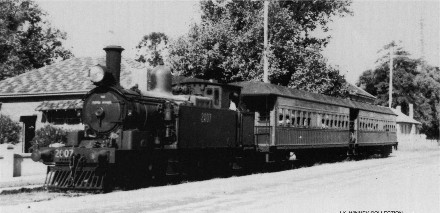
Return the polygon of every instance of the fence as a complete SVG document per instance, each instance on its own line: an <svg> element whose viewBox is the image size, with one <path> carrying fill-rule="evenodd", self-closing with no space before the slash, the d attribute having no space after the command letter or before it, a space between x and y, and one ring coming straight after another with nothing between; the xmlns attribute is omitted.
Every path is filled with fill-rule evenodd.
<svg viewBox="0 0 440 213"><path fill-rule="evenodd" d="M5 180L10 179L14 177L31 176L36 175L44 175L47 171L47 167L43 164L38 162L34 162L31 158L29 153L15 153L14 149L1 149L0 156L0 180Z"/></svg>
<svg viewBox="0 0 440 213"><path fill-rule="evenodd" d="M426 139L426 135L422 134L410 135L412 134L408 135L398 135L397 139L398 139L399 144L398 145L398 149L404 151L412 151L431 150L439 150L440 148L440 141L436 140Z"/></svg>

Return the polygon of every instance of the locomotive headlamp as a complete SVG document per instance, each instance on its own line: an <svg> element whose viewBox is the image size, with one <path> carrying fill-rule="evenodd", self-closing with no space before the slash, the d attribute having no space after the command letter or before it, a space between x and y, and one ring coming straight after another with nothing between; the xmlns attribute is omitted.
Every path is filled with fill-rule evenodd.
<svg viewBox="0 0 440 213"><path fill-rule="evenodd" d="M104 80L105 74L105 68L99 65L97 65L92 67L91 67L89 71L89 76L90 80L94 83L98 83Z"/></svg>

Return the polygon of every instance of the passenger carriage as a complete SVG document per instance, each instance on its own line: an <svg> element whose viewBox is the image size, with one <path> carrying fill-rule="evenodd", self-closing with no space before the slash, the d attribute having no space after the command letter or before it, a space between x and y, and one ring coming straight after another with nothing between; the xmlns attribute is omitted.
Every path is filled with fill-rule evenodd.
<svg viewBox="0 0 440 213"><path fill-rule="evenodd" d="M257 150L266 154L266 161L281 160L294 152L297 158L317 158L335 155L358 154L359 151L366 152L375 151L387 155L391 152L391 146L397 146L395 123L395 114L388 108L319 94L306 92L261 82L241 82L233 84L242 87L242 102L248 111L255 112L255 145Z"/></svg>

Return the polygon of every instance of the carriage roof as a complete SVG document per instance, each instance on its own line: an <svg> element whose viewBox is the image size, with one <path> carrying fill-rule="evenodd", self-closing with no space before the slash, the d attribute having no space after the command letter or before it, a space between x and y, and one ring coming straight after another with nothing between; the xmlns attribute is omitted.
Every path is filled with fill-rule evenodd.
<svg viewBox="0 0 440 213"><path fill-rule="evenodd" d="M233 85L242 87L241 96L277 96L298 99L320 103L340 106L374 112L395 115L395 113L390 109L386 107L378 106L359 102L348 99L343 99L316 93L307 92L282 86L262 82L250 81L231 83Z"/></svg>

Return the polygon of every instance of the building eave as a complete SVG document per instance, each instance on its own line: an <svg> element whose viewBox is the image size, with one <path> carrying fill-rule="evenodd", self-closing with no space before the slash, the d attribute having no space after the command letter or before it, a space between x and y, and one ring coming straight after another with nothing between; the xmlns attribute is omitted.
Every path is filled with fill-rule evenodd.
<svg viewBox="0 0 440 213"><path fill-rule="evenodd" d="M85 95L88 91L89 90L85 90L83 91L64 91L58 92L60 91L54 92L49 92L29 93L6 93L0 94L0 100L5 99L11 99L30 98L46 97L50 96L52 97L63 96L70 96Z"/></svg>

